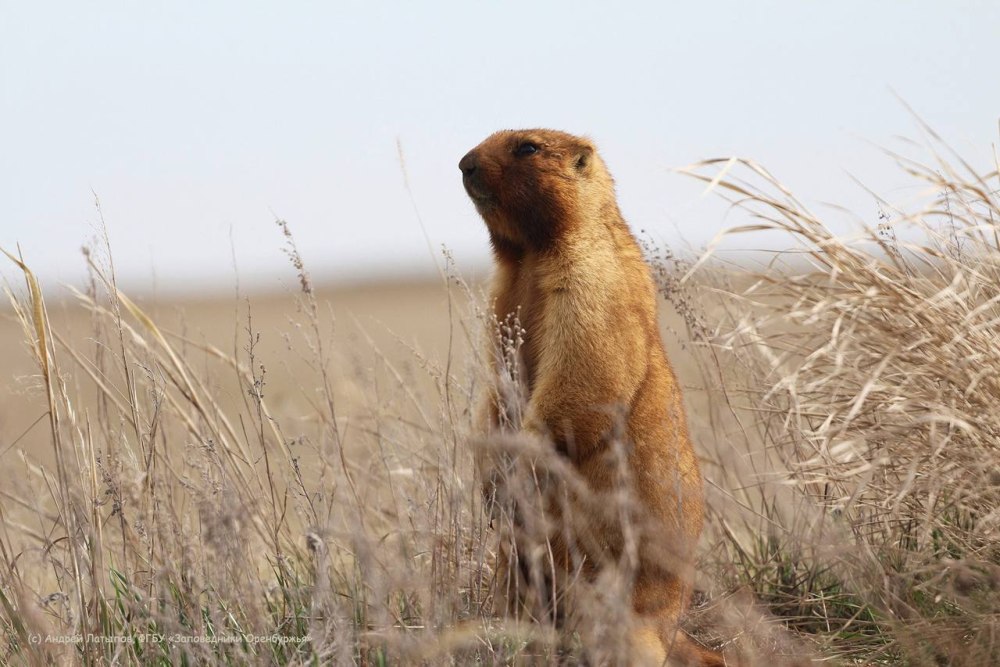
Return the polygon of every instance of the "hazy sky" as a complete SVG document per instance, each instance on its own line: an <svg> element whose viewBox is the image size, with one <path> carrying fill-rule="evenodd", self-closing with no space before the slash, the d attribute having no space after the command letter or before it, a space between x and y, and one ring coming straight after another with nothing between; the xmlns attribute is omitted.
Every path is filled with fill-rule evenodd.
<svg viewBox="0 0 1000 667"><path fill-rule="evenodd" d="M882 194L905 200L910 183L867 142L892 146L895 135L920 136L894 90L957 148L987 166L1000 112L1000 1L722 1L681 3L531 2L18 2L0 0L0 248L17 244L47 281L76 281L83 272L79 249L97 231L93 190L101 199L119 274L132 289L179 290L202 284L233 285L232 246L243 281L271 285L293 282L273 217L287 218L314 275L345 280L385 271L407 274L432 270L438 246L446 244L467 271L487 265L486 232L461 188L457 160L489 133L503 127L548 126L593 137L617 179L621 206L630 223L670 243L704 244L728 223L691 182L669 170L702 158L739 154L761 161L807 201L836 201L873 220L873 200L849 179L853 174ZM402 145L412 192L432 248L431 253L405 187L396 141Z"/></svg>

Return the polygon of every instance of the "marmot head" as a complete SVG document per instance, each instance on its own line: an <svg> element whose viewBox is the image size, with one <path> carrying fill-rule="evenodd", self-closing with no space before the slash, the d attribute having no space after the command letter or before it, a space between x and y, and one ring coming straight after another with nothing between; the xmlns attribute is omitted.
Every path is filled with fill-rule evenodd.
<svg viewBox="0 0 1000 667"><path fill-rule="evenodd" d="M463 157L459 163L465 188L487 225L495 251L502 256L517 257L528 251L544 251L588 218L597 218L609 201L614 206L613 183L592 142L587 139L554 130L535 129L531 130L507 130L494 133Z"/></svg>

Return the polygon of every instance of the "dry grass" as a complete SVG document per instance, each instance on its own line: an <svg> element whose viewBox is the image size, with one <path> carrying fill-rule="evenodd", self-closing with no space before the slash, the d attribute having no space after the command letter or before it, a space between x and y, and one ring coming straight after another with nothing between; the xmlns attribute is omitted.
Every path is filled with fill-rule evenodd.
<svg viewBox="0 0 1000 667"><path fill-rule="evenodd" d="M798 247L789 266L781 258L755 274L751 288L724 294L726 316L701 341L724 361L714 366L716 382L745 429L733 434L740 440L762 446L745 448L751 464L719 479L721 489L738 493L713 502L718 543L713 559L733 587L743 585L792 629L814 636L826 655L865 662L968 665L1000 664L1000 410L1000 263L998 173L980 174L955 156L951 162L936 155L931 166L894 156L905 171L926 186L923 206L913 213L901 212L850 240L838 238L760 166L748 161L709 161L688 171L717 188L752 220L732 234L776 230L789 233ZM735 505L743 507L743 518L735 521Z"/></svg>
<svg viewBox="0 0 1000 667"><path fill-rule="evenodd" d="M251 315L230 352L169 332L117 289L112 266L90 259L93 281L76 302L93 315L92 343L86 349L72 344L50 325L43 296L28 267L19 263L28 288L9 297L36 361L51 437L50 463L21 451L19 484L0 493L0 594L1 662L30 664L513 664L613 660L622 625L622 580L603 581L584 596L576 636L560 637L549 624L506 621L491 611L500 582L493 567L503 515L491 530L472 465L472 407L480 387L479 332L490 326L460 280L447 282L451 320L448 354L439 361L414 354L419 380L374 350L364 365L337 356L330 327L287 228L282 226L301 287L299 318L287 352L308 359L313 375L299 379L310 406L308 415L281 414L269 406L268 372ZM710 508L697 604L686 623L705 643L735 648L753 662L774 663L774 654L804 652L846 663L985 665L1000 663L1000 388L1000 213L995 172L981 176L958 159L926 167L899 158L904 169L928 186L927 204L853 240L840 239L753 162L706 162L689 170L755 217L740 233L780 228L797 240L796 264L774 263L751 273L706 263L692 266L661 249L649 248L664 296L684 317L684 350L697 362L709 401L693 418L709 423L715 442L702 442ZM364 419L344 419L337 386L351 381L367 402ZM535 480L540 470L570 478L544 451L529 451ZM530 442L480 443L522 461ZM539 488L536 482L509 491L526 505ZM220 388L227 383L240 389L235 403ZM84 386L96 388L96 401L81 399ZM517 338L513 321L504 330L512 346Z"/></svg>

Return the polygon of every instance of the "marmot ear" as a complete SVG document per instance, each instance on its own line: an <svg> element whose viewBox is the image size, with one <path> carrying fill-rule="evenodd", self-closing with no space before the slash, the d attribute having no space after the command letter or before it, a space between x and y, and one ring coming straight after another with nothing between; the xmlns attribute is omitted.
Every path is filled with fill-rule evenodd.
<svg viewBox="0 0 1000 667"><path fill-rule="evenodd" d="M577 149L574 160L574 165L577 171L581 173L585 172L590 165L594 151L593 147L588 145L582 145Z"/></svg>

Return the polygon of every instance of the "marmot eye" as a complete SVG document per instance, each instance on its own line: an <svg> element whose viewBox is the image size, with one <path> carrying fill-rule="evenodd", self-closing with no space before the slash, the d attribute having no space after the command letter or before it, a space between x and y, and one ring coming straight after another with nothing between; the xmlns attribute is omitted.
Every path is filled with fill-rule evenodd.
<svg viewBox="0 0 1000 667"><path fill-rule="evenodd" d="M515 149L514 154L520 156L529 155L535 153L539 150L539 146L536 144L530 142L526 142L521 144Z"/></svg>

